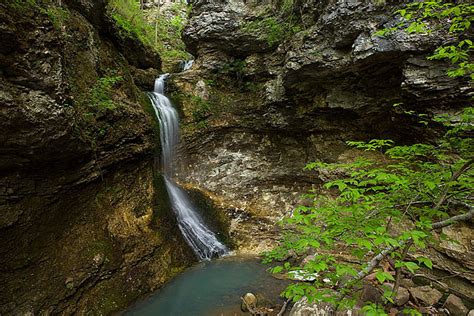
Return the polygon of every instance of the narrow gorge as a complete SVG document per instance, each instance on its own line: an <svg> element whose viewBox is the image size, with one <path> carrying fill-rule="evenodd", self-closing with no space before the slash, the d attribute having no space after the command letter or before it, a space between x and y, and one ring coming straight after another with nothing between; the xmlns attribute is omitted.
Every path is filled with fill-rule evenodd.
<svg viewBox="0 0 474 316"><path fill-rule="evenodd" d="M292 315L332 315L336 305L341 315L472 315L474 307L473 181L473 39L474 7L469 1L325 0L202 0L190 1L112 0L3 0L0 9L0 315ZM355 304L338 305L349 297Z"/></svg>

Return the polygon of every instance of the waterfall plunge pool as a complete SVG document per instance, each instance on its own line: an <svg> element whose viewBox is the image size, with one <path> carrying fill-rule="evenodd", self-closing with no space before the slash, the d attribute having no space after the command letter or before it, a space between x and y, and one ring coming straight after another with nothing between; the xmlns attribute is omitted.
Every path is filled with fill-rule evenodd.
<svg viewBox="0 0 474 316"><path fill-rule="evenodd" d="M176 151L179 141L179 125L178 114L171 102L165 95L165 84L168 74L164 74L156 79L154 91L148 94L160 126L160 144L162 149L161 166L172 209L177 219L178 225L186 241L202 262L181 274L164 287L147 299L133 306L123 314L128 315L188 316L241 315L240 306L241 302L240 297L249 292L261 297L262 306L275 308L277 315L280 305L284 304L278 296L288 282L275 279L266 271L266 267L260 264L257 259L224 256L228 253L228 248L219 240L216 235L206 224L199 214L198 210L185 192L172 179L177 159ZM214 257L223 255L223 258L208 261ZM193 62L189 62L184 66L191 67Z"/></svg>
<svg viewBox="0 0 474 316"><path fill-rule="evenodd" d="M257 295L260 303L263 299L264 305L274 309L272 315L276 315L283 304L283 300L278 296L288 283L288 281L275 279L267 270L267 266L260 264L257 258L230 256L214 260L201 262L179 275L162 288L143 301L132 306L124 315L133 316L229 316L250 314L241 312L240 307L241 302L240 297L249 292Z"/></svg>

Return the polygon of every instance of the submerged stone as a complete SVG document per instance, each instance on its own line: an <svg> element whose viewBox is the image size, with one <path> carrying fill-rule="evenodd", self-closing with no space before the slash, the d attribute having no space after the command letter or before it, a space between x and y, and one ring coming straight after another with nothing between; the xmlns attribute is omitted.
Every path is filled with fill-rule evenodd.
<svg viewBox="0 0 474 316"><path fill-rule="evenodd" d="M257 307L257 302L258 304L257 297L252 293L246 293L242 298L241 310L244 312L248 312L254 309Z"/></svg>

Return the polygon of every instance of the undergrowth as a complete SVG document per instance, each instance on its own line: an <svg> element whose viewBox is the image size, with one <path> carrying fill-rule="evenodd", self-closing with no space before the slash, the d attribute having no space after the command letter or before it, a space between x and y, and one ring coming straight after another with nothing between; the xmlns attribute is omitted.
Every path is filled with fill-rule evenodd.
<svg viewBox="0 0 474 316"><path fill-rule="evenodd" d="M181 38L181 34L186 24L188 16L190 12L190 6L183 2L177 2L163 9L151 9L146 12L146 19L150 21L153 32L153 42L163 61L165 68L170 68L180 61L192 59L191 55L185 51L185 45Z"/></svg>
<svg viewBox="0 0 474 316"><path fill-rule="evenodd" d="M124 80L122 76L107 76L98 79L95 85L91 88L90 92L89 101L89 106L98 110L102 110L107 109L112 110L116 108L116 105L112 99L112 97L114 92L113 88L120 82Z"/></svg>
<svg viewBox="0 0 474 316"><path fill-rule="evenodd" d="M294 4L293 0L285 0L270 6L254 20L247 22L242 25L242 30L249 34L257 34L259 38L265 40L270 47L275 47L286 39L299 32L302 30L302 26L300 25L298 16L294 12Z"/></svg>
<svg viewBox="0 0 474 316"><path fill-rule="evenodd" d="M42 0L44 1L36 0L8 0L5 2L14 12L22 14L31 13L36 11L47 16L53 26L57 30L61 30L62 28L67 22L69 18L70 12L66 9L62 7L61 2L56 2L52 0Z"/></svg>
<svg viewBox="0 0 474 316"><path fill-rule="evenodd" d="M151 25L147 23L144 17L143 12L140 8L140 3L136 0L111 0L108 4L108 14L113 20L119 28L120 35L124 37L133 37L137 38L146 45L153 46L154 42L153 29Z"/></svg>

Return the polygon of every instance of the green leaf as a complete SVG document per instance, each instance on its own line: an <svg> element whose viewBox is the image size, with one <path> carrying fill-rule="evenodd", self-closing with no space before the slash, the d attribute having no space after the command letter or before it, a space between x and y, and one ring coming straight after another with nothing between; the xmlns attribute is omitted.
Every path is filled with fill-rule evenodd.
<svg viewBox="0 0 474 316"><path fill-rule="evenodd" d="M430 269L434 268L433 267L433 264L431 260L429 258L421 257L417 257L416 260L421 264L423 264Z"/></svg>
<svg viewBox="0 0 474 316"><path fill-rule="evenodd" d="M394 281L396 281L395 280L391 274L387 272L381 271L377 271L375 275L378 281L382 284L387 280Z"/></svg>
<svg viewBox="0 0 474 316"><path fill-rule="evenodd" d="M419 265L413 262L405 262L404 266L412 273L414 273L419 269Z"/></svg>
<svg viewBox="0 0 474 316"><path fill-rule="evenodd" d="M283 267L281 266L277 266L273 268L272 267L271 272L275 274L280 273L283 271Z"/></svg>

